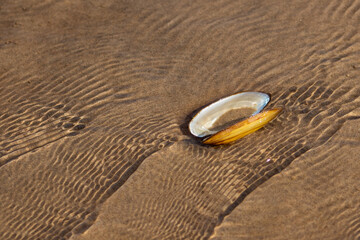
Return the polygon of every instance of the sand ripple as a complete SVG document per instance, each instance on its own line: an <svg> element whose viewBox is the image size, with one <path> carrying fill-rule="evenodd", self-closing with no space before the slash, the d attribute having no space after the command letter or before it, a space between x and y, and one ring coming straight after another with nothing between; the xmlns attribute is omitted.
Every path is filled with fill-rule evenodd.
<svg viewBox="0 0 360 240"><path fill-rule="evenodd" d="M0 9L0 55L2 60L0 64L0 239L150 239L228 239L234 236L239 239L323 238L330 237L315 232L327 232L335 239L357 239L360 233L359 216L355 210L359 208L356 154L359 150L358 123L360 116L360 32L360 1L294 1L290 4L281 0L261 1L89 1L4 1ZM210 147L199 144L187 131L187 124L196 109L227 95L246 90L267 92L272 94L271 106L283 106L283 113L263 129L230 146ZM275 229L272 218L283 203L285 211L280 214ZM305 225L309 232L294 226ZM336 230L328 232L324 225Z"/></svg>

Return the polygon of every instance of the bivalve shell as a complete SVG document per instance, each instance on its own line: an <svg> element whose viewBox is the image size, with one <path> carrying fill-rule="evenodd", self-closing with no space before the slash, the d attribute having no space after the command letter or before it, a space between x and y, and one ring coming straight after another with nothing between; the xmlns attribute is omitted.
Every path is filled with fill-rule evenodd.
<svg viewBox="0 0 360 240"><path fill-rule="evenodd" d="M218 145L231 143L238 139L243 137L261 128L266 124L277 116L281 112L281 108L278 108L260 113L268 103L270 101L270 97L268 94L259 92L242 92L219 100L202 109L189 123L189 131L195 136L203 139L204 144ZM212 130L214 123L222 116L231 110L242 109L242 108L253 109L252 113L248 118L220 131Z"/></svg>

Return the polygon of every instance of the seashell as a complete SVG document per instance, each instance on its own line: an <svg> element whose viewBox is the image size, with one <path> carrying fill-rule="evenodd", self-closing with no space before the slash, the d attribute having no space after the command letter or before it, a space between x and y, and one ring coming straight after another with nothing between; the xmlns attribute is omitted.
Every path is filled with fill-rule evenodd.
<svg viewBox="0 0 360 240"><path fill-rule="evenodd" d="M219 100L202 109L189 123L189 129L192 134L197 137L203 138L203 143L206 144L215 145L228 144L249 134L261 128L274 118L281 112L281 108L277 108L260 113L268 103L271 97L267 94L259 92L242 92ZM244 108L253 110L250 117L222 130L214 130L212 129L215 122L226 113L232 110L238 109L242 109Z"/></svg>

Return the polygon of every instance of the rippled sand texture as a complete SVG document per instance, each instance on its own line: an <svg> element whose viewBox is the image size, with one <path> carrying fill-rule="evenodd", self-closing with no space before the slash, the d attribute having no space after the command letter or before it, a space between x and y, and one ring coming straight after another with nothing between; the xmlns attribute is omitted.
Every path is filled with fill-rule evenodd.
<svg viewBox="0 0 360 240"><path fill-rule="evenodd" d="M125 1L3 0L0 9L0 239L287 239L360 239L360 190L359 185L360 117L360 1L333 0L327 1L296 0L291 2L275 0L251 1ZM224 96L247 90L272 93L271 107L284 106L283 113L263 129L230 146L212 147L204 146L190 136L186 126L195 110Z"/></svg>

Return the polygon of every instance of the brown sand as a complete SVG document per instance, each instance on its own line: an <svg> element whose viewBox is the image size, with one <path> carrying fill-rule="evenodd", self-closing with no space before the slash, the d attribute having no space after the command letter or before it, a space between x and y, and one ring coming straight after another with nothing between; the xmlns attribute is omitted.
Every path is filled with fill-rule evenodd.
<svg viewBox="0 0 360 240"><path fill-rule="evenodd" d="M360 0L299 0L291 1L269 0L256 1L211 0L187 1L126 1L2 0L0 9L0 239L270 239L360 239L360 190L359 185L360 119ZM227 95L248 90L272 93L270 107L279 106L284 107L282 114L263 129L229 146L215 147L203 146L188 133L187 124L196 109Z"/></svg>

